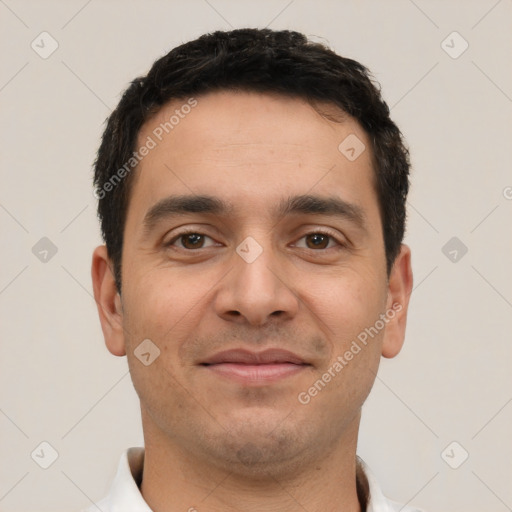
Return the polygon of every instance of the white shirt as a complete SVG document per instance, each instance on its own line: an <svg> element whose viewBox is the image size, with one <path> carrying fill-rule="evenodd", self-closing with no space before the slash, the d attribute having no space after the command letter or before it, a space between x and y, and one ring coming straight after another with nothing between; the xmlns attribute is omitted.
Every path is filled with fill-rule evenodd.
<svg viewBox="0 0 512 512"><path fill-rule="evenodd" d="M144 460L144 447L132 447L125 451L121 457L117 472L109 491L108 495L96 504L89 507L82 512L98 512L98 508L102 512L152 512L142 495L137 484L141 479ZM359 459L369 484L370 500L367 507L367 512L422 512L421 510L390 501L384 496L374 476L364 462Z"/></svg>

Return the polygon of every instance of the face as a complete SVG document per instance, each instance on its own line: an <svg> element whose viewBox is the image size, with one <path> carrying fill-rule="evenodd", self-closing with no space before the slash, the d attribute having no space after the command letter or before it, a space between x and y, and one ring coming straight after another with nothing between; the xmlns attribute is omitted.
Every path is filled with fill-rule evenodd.
<svg viewBox="0 0 512 512"><path fill-rule="evenodd" d="M408 297L412 283L408 250L404 245L390 276L386 272L385 250L368 138L357 122L347 116L340 124L327 120L302 100L252 93L217 92L197 97L197 104L159 141L159 127L187 102L172 102L147 123L140 132L138 148L151 137L156 143L137 167L126 222L122 260L122 299L116 294L104 247L97 248L93 260L93 279L107 347L116 355L127 355L133 382L141 401L145 435L151 435L202 461L246 472L271 471L316 460L346 443L356 435L361 407L372 386L381 355L391 357L399 351L403 340Z"/></svg>

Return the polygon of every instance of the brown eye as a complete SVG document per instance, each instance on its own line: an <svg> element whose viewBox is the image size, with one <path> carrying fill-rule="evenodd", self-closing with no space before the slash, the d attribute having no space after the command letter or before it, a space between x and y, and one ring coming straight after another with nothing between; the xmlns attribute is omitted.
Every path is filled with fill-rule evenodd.
<svg viewBox="0 0 512 512"><path fill-rule="evenodd" d="M187 249L194 249L201 248L204 244L204 235L196 233L188 233L178 237L181 241L183 247Z"/></svg>
<svg viewBox="0 0 512 512"><path fill-rule="evenodd" d="M306 236L306 244L308 248L313 249L324 249L328 246L331 237L325 234L319 233L313 233Z"/></svg>
<svg viewBox="0 0 512 512"><path fill-rule="evenodd" d="M175 236L172 240L165 244L166 247L177 247L183 249L190 250L206 248L216 245L213 239L206 235L196 232L191 231L187 232L184 232Z"/></svg>

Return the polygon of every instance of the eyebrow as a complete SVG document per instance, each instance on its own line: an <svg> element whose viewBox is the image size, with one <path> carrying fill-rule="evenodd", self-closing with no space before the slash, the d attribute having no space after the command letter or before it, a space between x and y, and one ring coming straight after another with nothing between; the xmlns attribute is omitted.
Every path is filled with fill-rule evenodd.
<svg viewBox="0 0 512 512"><path fill-rule="evenodd" d="M297 214L323 215L342 218L352 222L362 229L366 230L366 217L362 208L335 196L321 196L305 194L293 196L279 202L272 212L276 218L283 218L288 215ZM197 213L221 216L228 216L233 213L235 209L233 205L216 197L207 195L179 195L164 198L151 207L147 212L143 221L145 236L149 235L159 222L173 216Z"/></svg>

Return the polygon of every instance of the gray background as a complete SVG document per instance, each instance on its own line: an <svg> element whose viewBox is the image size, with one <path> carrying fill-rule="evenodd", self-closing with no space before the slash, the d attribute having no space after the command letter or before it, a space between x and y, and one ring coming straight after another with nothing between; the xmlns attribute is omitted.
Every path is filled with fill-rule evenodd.
<svg viewBox="0 0 512 512"><path fill-rule="evenodd" d="M104 122L128 82L172 47L208 31L246 26L296 29L367 65L382 85L384 95L411 148L413 167L407 240L412 248L415 277L406 344L395 360L384 360L372 393L364 409L359 450L391 498L440 512L512 511L512 391L511 382L512 234L511 115L512 111L511 0L449 1L229 1L225 0L161 1L40 1L0 0L1 179L0 208L2 259L0 270L1 351L0 356L0 511L75 511L104 496L115 472L121 452L128 446L142 445L140 412L124 358L115 358L105 348L92 294L90 263L93 248L101 242L91 182L91 167ZM47 441L59 456L46 470L39 466L51 462L51 450L43 441ZM58 41L58 49L48 56L53 40Z"/></svg>

